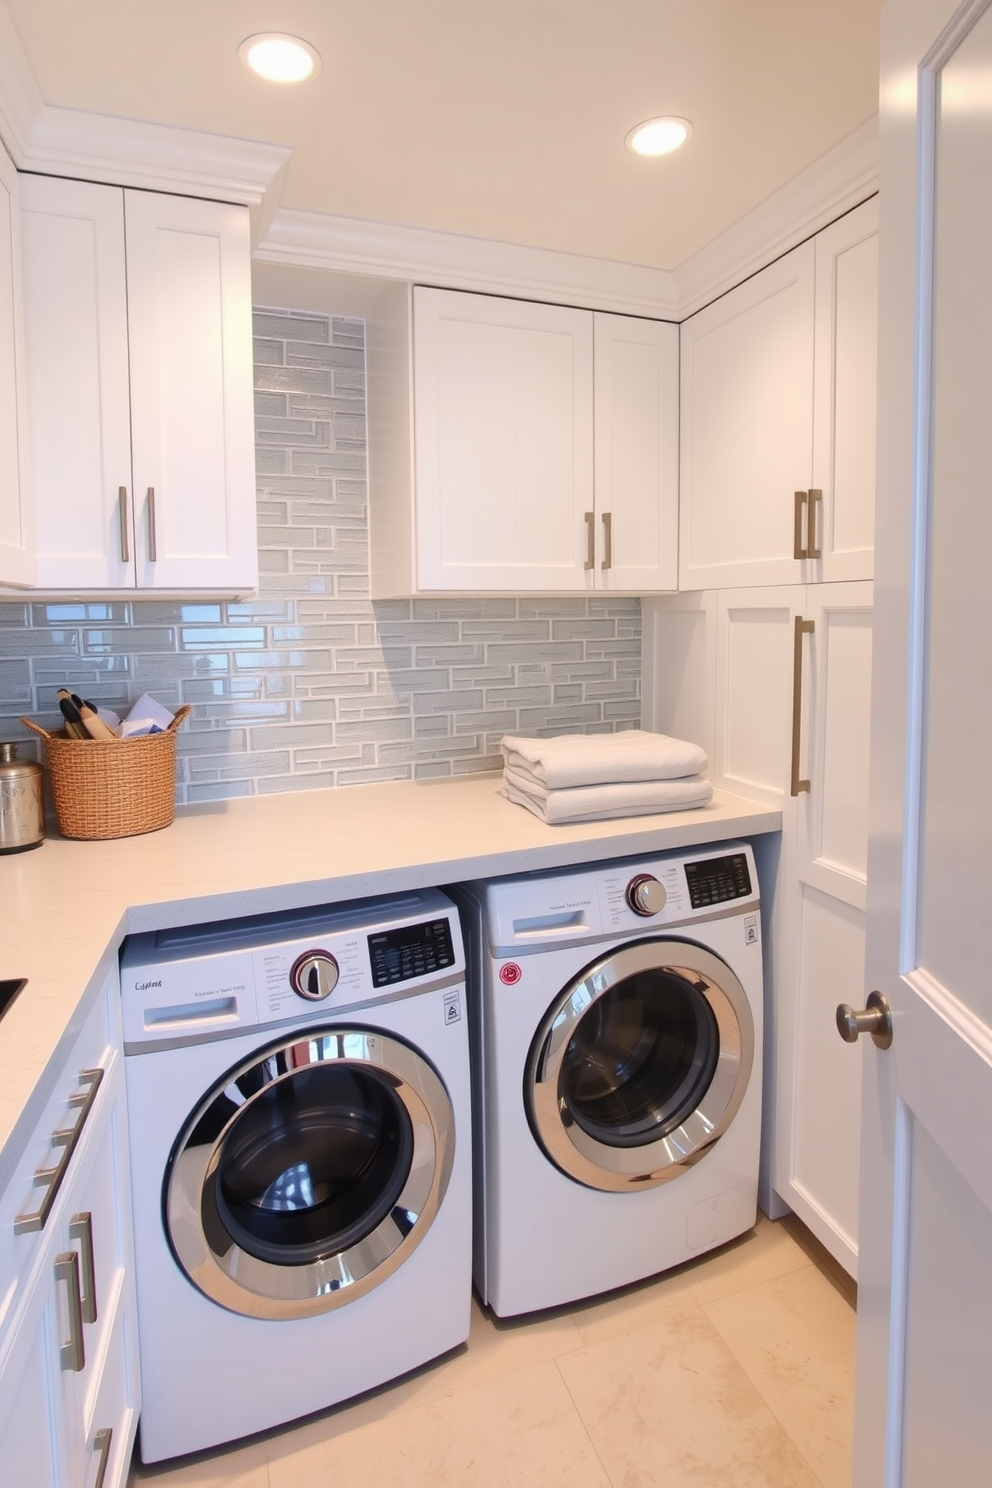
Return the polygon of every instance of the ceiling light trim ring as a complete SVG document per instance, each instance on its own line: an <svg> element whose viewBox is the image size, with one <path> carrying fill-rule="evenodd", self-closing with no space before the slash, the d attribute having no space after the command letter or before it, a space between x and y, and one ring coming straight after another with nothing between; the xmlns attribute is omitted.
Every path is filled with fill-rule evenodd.
<svg viewBox="0 0 992 1488"><path fill-rule="evenodd" d="M313 80L321 72L322 60L315 48L305 40L287 33L268 32L253 34L242 41L238 48L238 56L243 65L255 75L269 81L291 85Z"/></svg>

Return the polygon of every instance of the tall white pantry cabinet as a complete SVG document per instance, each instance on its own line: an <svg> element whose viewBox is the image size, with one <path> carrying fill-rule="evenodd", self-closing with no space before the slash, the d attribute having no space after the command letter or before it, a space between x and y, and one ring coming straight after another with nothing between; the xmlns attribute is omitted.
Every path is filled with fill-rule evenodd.
<svg viewBox="0 0 992 1488"><path fill-rule="evenodd" d="M699 740L708 750L715 785L780 806L784 825L779 857L765 843L761 852L769 1006L760 1201L773 1216L791 1207L843 1266L856 1276L861 1049L841 1044L834 1022L838 1002L857 1002L863 992L872 588L875 354L877 289L876 202L871 200L683 324L680 593L644 605L644 726Z"/></svg>

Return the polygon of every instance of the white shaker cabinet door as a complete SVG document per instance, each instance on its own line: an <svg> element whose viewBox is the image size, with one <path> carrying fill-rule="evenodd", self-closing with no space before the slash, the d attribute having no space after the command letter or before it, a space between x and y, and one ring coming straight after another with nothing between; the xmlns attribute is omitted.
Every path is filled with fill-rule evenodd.
<svg viewBox="0 0 992 1488"><path fill-rule="evenodd" d="M814 398L813 490L822 494L822 507L817 503L810 510L812 546L821 556L811 561L809 577L829 581L872 579L874 544L878 290L878 198L872 198L821 232L815 238L816 294Z"/></svg>
<svg viewBox="0 0 992 1488"><path fill-rule="evenodd" d="M598 313L594 315L595 501L598 534L594 588L640 594L676 589L678 584L678 326L664 322Z"/></svg>
<svg viewBox="0 0 992 1488"><path fill-rule="evenodd" d="M717 597L716 687L714 783L720 788L777 806L791 818L790 786L793 701L792 680L795 618L801 614L806 592L804 586L785 586L766 590L721 591Z"/></svg>
<svg viewBox="0 0 992 1488"><path fill-rule="evenodd" d="M866 583L808 585L800 632L795 637L801 705L796 763L795 905L790 934L782 947L778 1092L782 1110L777 1137L776 1190L851 1275L857 1276L860 1111L862 1045L850 1048L837 1037L835 1014L838 1001L860 1006L864 978L868 811L868 773L872 635L872 584Z"/></svg>
<svg viewBox="0 0 992 1488"><path fill-rule="evenodd" d="M589 311L418 287L414 293L414 394L417 585L424 591L583 591L594 571L596 534L593 501L593 331Z"/></svg>
<svg viewBox="0 0 992 1488"><path fill-rule="evenodd" d="M23 363L22 284L18 174L0 144L0 583L27 584L33 580L34 566L29 501L29 486L24 403L25 373Z"/></svg>
<svg viewBox="0 0 992 1488"><path fill-rule="evenodd" d="M117 187L28 175L22 179L26 356L34 495L38 586L46 588L123 588L135 584L126 287L122 193Z"/></svg>
<svg viewBox="0 0 992 1488"><path fill-rule="evenodd" d="M797 583L808 577L796 552L795 514L796 491L809 489L812 466L813 398L814 245L808 241L681 324L680 542L679 583L682 589Z"/></svg>
<svg viewBox="0 0 992 1488"><path fill-rule="evenodd" d="M253 589L257 581L257 529L255 511L250 267L248 211L242 207L127 190L125 204L133 459L136 517L137 583L141 589L210 588Z"/></svg>

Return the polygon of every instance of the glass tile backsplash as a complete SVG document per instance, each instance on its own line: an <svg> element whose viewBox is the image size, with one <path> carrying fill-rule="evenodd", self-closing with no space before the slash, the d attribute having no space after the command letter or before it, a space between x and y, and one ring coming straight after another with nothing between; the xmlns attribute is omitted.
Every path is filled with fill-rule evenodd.
<svg viewBox="0 0 992 1488"><path fill-rule="evenodd" d="M193 710L178 739L179 802L397 779L436 777L499 769L501 735L607 731L637 726L640 719L640 602L634 598L466 598L372 602L368 595L364 322L259 308L254 315L260 593L253 601L212 603L117 599L106 603L0 601L0 738L27 738L19 714L58 726L56 691L62 685L122 712L145 690L173 709L186 702Z"/></svg>

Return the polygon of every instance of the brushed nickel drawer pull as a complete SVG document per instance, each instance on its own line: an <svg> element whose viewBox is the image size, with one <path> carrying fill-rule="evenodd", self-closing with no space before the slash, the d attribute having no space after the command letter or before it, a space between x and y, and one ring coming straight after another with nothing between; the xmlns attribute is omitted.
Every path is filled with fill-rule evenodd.
<svg viewBox="0 0 992 1488"><path fill-rule="evenodd" d="M148 540L148 552L149 562L157 562L157 533L155 495L154 487L147 488Z"/></svg>
<svg viewBox="0 0 992 1488"><path fill-rule="evenodd" d="M97 1094L105 1072L101 1068L80 1071L79 1082L82 1089L70 1095L69 1106L79 1108L80 1114L72 1129L60 1129L53 1133L51 1140L52 1146L63 1148L58 1161L54 1166L36 1170L34 1177L35 1187L45 1187L46 1192L37 1210L17 1216L14 1222L14 1234L42 1231L48 1218Z"/></svg>
<svg viewBox="0 0 992 1488"><path fill-rule="evenodd" d="M800 764L803 655L803 634L814 634L815 622L796 615L794 634L793 706L792 713L791 796L810 792L811 784L810 779L800 779L799 772Z"/></svg>
<svg viewBox="0 0 992 1488"><path fill-rule="evenodd" d="M83 1335L82 1303L80 1289L78 1253L74 1250L56 1255L54 1269L56 1281L65 1283L67 1288L70 1338L67 1343L60 1346L60 1367L65 1371L81 1372L85 1366L85 1355Z"/></svg>
<svg viewBox="0 0 992 1488"><path fill-rule="evenodd" d="M585 519L587 530L587 554L584 566L584 572L594 569L595 555L595 512L585 512Z"/></svg>
<svg viewBox="0 0 992 1488"><path fill-rule="evenodd" d="M81 1300L83 1322L87 1324L95 1323L98 1317L97 1294L92 1222L92 1212L83 1212L72 1216L69 1226L69 1235L72 1240L78 1242L80 1249L80 1256L86 1287Z"/></svg>
<svg viewBox="0 0 992 1488"><path fill-rule="evenodd" d="M93 1450L101 1455L94 1484L94 1488L103 1488L109 1463L113 1433L113 1429L108 1427L98 1430L94 1435Z"/></svg>

